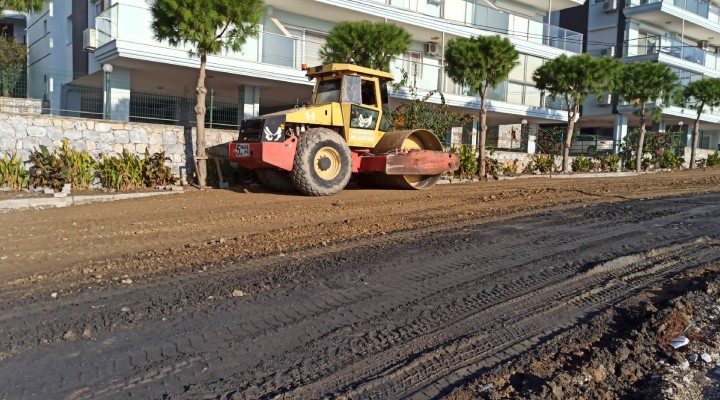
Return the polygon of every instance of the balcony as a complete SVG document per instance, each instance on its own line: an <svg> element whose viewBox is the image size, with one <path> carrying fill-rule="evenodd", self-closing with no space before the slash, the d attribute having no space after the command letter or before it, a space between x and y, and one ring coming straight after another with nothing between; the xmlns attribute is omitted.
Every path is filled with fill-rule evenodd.
<svg viewBox="0 0 720 400"><path fill-rule="evenodd" d="M719 36L720 30L720 8L706 0L627 0L627 5L623 13L628 17L657 26L663 26L670 30L680 31L684 30L685 36L701 39ZM712 45L720 45L719 41Z"/></svg>
<svg viewBox="0 0 720 400"><path fill-rule="evenodd" d="M649 56L658 56L663 55L687 61L720 72L720 54L708 51L683 42L679 40L658 36L643 38L624 42L624 57Z"/></svg>

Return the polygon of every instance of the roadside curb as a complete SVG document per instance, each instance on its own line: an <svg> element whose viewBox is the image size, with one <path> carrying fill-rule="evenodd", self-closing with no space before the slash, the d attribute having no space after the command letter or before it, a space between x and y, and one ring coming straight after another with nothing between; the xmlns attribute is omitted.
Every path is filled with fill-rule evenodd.
<svg viewBox="0 0 720 400"><path fill-rule="evenodd" d="M0 201L0 211L51 207L58 208L95 202L104 202L165 195L183 193L183 191L160 191L158 192L132 193L101 195L82 195L52 198L30 198L12 199Z"/></svg>
<svg viewBox="0 0 720 400"><path fill-rule="evenodd" d="M628 172L613 172L591 173L550 174L536 174L513 176L500 176L495 180L500 180L533 179L533 178L546 179L576 179L613 178L630 177L650 174L654 174L666 171L661 171ZM441 179L437 184L453 184L466 183L481 182L476 179L471 180L465 179Z"/></svg>

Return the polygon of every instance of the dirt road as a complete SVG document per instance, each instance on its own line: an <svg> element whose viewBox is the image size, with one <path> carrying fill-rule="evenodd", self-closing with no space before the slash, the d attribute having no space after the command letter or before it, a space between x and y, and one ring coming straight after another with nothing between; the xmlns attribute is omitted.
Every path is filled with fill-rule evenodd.
<svg viewBox="0 0 720 400"><path fill-rule="evenodd" d="M213 191L153 199L1 214L3 258L0 262L0 388L1 398L269 398L279 394L291 398L343 397L348 398L425 398L451 395L475 379L514 360L559 333L571 330L617 303L690 270L705 269L720 261L720 171L698 171L604 180L521 180L438 187L428 192L348 190L331 199Z"/></svg>

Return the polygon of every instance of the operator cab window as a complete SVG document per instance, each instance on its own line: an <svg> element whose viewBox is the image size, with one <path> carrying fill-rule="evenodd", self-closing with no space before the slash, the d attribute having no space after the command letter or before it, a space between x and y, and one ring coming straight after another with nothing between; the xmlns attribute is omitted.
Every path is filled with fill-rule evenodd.
<svg viewBox="0 0 720 400"><path fill-rule="evenodd" d="M316 100L316 103L326 103L339 102L340 98L340 79L334 79L332 80L323 80L318 83L318 88Z"/></svg>
<svg viewBox="0 0 720 400"><path fill-rule="evenodd" d="M375 87L375 83L370 80L363 80L361 89L362 93L362 104L367 106L378 107L376 94Z"/></svg>
<svg viewBox="0 0 720 400"><path fill-rule="evenodd" d="M361 99L361 78L358 76L345 76L343 81L342 102L347 103L353 103L360 104L362 100Z"/></svg>

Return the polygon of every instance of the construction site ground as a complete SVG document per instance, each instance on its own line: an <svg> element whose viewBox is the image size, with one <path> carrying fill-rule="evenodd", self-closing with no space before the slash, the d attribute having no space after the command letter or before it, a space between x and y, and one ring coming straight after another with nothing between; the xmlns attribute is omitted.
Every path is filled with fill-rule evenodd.
<svg viewBox="0 0 720 400"><path fill-rule="evenodd" d="M623 177L583 179L524 179L441 185L427 191L348 189L331 198L265 193L256 188L237 187L67 207L0 212L0 398L167 398L171 399L322 398L587 398L653 398L686 399L720 398L719 276L720 264L720 168ZM668 343L680 335L688 338L689 344L674 350Z"/></svg>

